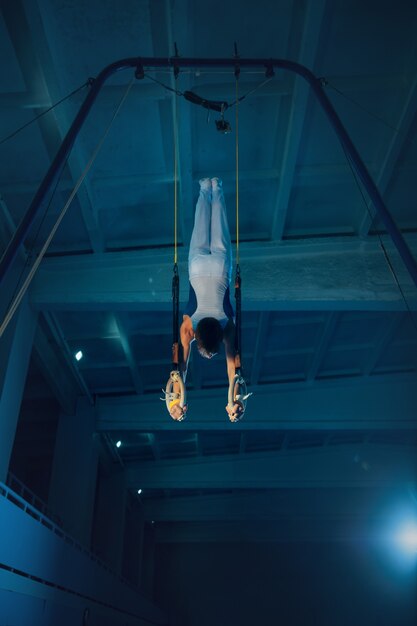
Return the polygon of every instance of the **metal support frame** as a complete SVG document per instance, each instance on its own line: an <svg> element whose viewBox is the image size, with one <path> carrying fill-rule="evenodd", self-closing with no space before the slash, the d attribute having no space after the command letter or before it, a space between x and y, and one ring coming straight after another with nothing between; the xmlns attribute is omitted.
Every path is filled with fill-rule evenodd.
<svg viewBox="0 0 417 626"><path fill-rule="evenodd" d="M236 68L236 59L219 58L215 59L166 57L168 58L153 58L128 58L117 61L104 68L92 83L90 90L61 145L32 202L17 229L0 262L0 286L6 276L19 248L28 233L49 190L60 174L77 136L100 90L109 77L118 71L133 68L138 78L143 78L144 69L169 68L178 71L178 68L208 68L225 67ZM264 68L267 73L276 68L291 71L302 77L308 82L329 120L343 146L350 157L357 173L365 187L380 217L392 239L415 285L417 286L417 263L401 233L390 214L376 185L323 88L322 81L303 65L284 59L239 59L239 68Z"/></svg>

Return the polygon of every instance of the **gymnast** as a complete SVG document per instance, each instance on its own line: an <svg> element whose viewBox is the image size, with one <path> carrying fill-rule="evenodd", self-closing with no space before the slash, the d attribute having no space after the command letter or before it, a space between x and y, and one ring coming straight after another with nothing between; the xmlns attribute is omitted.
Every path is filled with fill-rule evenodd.
<svg viewBox="0 0 417 626"><path fill-rule="evenodd" d="M188 267L189 271L190 291L189 299L180 328L181 358L180 367L185 385L192 343L196 341L198 351L202 357L210 359L218 353L222 342L224 342L229 383L235 378L235 331L234 314L230 299L230 285L232 269L232 249L222 182L219 178L204 178L199 181L200 191L196 206L195 221L190 243ZM236 401L232 406L227 405L226 410L231 421L236 422L243 416L244 406ZM175 420L183 420L186 407L182 409L176 401L170 408L171 417Z"/></svg>

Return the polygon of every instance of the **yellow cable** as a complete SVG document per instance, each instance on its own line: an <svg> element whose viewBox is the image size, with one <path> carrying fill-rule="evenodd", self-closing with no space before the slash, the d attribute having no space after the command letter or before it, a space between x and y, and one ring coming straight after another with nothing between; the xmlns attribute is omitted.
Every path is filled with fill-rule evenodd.
<svg viewBox="0 0 417 626"><path fill-rule="evenodd" d="M239 118L238 113L239 101L238 80L238 76L236 76L236 262L239 266Z"/></svg>
<svg viewBox="0 0 417 626"><path fill-rule="evenodd" d="M175 96L174 103L174 264L177 264L177 226L178 218L177 220L178 208L177 185L177 180L178 176L177 174L178 166L177 143L177 128L178 124L177 103L177 96Z"/></svg>

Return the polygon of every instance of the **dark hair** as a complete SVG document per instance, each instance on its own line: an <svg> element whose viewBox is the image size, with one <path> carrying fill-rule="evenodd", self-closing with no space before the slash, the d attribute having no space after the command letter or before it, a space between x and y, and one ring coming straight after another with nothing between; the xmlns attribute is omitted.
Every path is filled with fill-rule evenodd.
<svg viewBox="0 0 417 626"><path fill-rule="evenodd" d="M200 354L206 358L211 358L211 356L219 351L221 342L223 338L223 330L219 321L214 318L206 317L198 322L195 332L195 338L197 342L197 347Z"/></svg>

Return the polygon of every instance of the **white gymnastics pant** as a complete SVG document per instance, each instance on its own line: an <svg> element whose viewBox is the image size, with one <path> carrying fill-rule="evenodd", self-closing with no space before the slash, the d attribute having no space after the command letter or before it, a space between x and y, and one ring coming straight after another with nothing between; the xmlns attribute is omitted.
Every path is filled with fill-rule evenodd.
<svg viewBox="0 0 417 626"><path fill-rule="evenodd" d="M209 276L224 279L229 283L231 279L232 267L232 249L224 196L222 186L211 189L201 188L196 206L195 221L190 243L189 256L189 272L190 280L202 276Z"/></svg>

